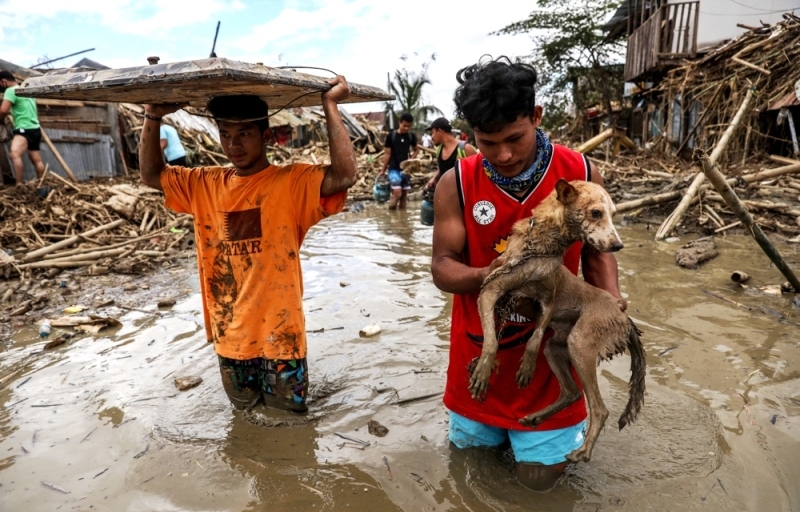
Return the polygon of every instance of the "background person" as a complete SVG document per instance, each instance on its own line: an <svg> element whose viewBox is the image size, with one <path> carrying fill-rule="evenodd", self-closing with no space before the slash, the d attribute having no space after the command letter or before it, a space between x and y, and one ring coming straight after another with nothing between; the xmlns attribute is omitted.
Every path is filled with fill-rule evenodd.
<svg viewBox="0 0 800 512"><path fill-rule="evenodd" d="M403 113L398 128L389 132L384 145L385 156L380 176L388 172L392 192L392 196L389 202L389 209L393 210L398 208L402 210L406 210L408 192L411 188L410 176L401 170L401 163L411 158L416 158L418 152L416 135L410 131L414 118L409 113Z"/></svg>
<svg viewBox="0 0 800 512"><path fill-rule="evenodd" d="M36 171L38 178L42 176L45 168L42 162L40 153L41 131L38 116L36 100L31 98L17 97L15 91L19 84L11 72L4 70L0 70L0 89L4 89L2 102L0 106L0 123L10 113L13 117L14 127L10 155L14 170L16 185L22 185L24 181L24 167L21 155L27 151L28 156Z"/></svg>
<svg viewBox="0 0 800 512"><path fill-rule="evenodd" d="M223 151L234 167L186 168L165 165L159 139L161 118L177 110L180 105L146 105L139 157L143 184L164 191L166 206L176 211L193 214L206 333L218 357L224 390L236 409L246 409L263 400L266 405L298 412L305 412L308 381L306 333L302 301L303 287L299 251L307 230L325 217L340 212L346 202L346 190L356 182L356 158L337 105L348 97L350 90L343 76L330 80L332 87L321 95L330 146L331 165L295 164L281 167L272 165L267 160L266 145L270 138L267 104L258 96L228 96L211 99L207 108L216 120Z"/></svg>
<svg viewBox="0 0 800 512"><path fill-rule="evenodd" d="M426 188L435 188L442 175L447 171L455 167L457 161L463 158L477 154L477 152L473 146L456 138L453 133L453 129L449 121L445 117L435 119L427 129L431 132L432 138L436 146L437 164L438 170L435 176L426 184Z"/></svg>
<svg viewBox="0 0 800 512"><path fill-rule="evenodd" d="M160 144L168 165L185 167L187 165L186 158L186 151L181 142L178 132L173 126L162 123L160 129Z"/></svg>
<svg viewBox="0 0 800 512"><path fill-rule="evenodd" d="M503 57L464 68L456 75L460 85L454 95L457 112L472 128L480 154L462 159L457 167L445 173L437 186L434 203L435 213L431 270L435 285L442 290L453 294L450 352L444 403L450 411L449 438L457 448L498 446L509 440L515 457L517 479L534 490L547 490L558 480L566 466L566 455L583 444L586 412L584 397L532 428L523 427L517 420L556 401L561 389L544 356L546 341L541 346L533 379L527 387L520 389L514 376L534 327L532 312L518 308L500 332L497 362L502 371L493 373L486 398L480 402L472 398L469 388L469 364L481 354L483 332L476 302L484 279L499 263L514 222L529 216L532 209L553 191L558 180L590 180L602 185L602 178L586 157L563 146L552 145L540 128L542 107L535 104L536 70L530 65ZM578 243L568 249L563 264L576 275L580 261L585 281L609 292L626 307L619 293L615 258Z"/></svg>

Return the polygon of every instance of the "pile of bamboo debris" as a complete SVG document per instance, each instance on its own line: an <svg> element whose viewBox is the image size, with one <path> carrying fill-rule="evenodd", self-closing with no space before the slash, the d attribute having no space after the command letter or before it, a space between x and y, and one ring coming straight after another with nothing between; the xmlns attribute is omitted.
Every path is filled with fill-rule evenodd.
<svg viewBox="0 0 800 512"><path fill-rule="evenodd" d="M138 178L73 184L49 172L41 182L0 190L0 279L46 273L51 278L64 268L88 267L89 274L142 272L180 255L179 251L193 245L192 223L189 215L177 215L163 207L163 198L158 192L139 185Z"/></svg>
<svg viewBox="0 0 800 512"><path fill-rule="evenodd" d="M680 141L678 153L693 139L695 148L709 149L716 146L735 113L744 100L747 90L754 88L756 95L741 122L741 128L729 144L719 163L724 167L737 163L743 163L754 154L753 148L766 148L770 137L766 132L770 129L759 123L759 115L794 92L795 85L800 79L800 17L786 13L782 22L749 31L701 58L670 71L666 79L652 90L653 96L662 98L667 113L678 105L684 115L697 106L701 111L689 132Z"/></svg>
<svg viewBox="0 0 800 512"><path fill-rule="evenodd" d="M617 205L617 213L629 220L659 226L675 207L675 202L684 197L689 186L700 170L688 162L675 158L665 159L663 155L651 152L640 152L634 155L619 155L610 163L592 159L604 177L607 189ZM794 238L800 236L800 207L796 206L800 192L800 161L772 155L770 159L772 166L749 164L747 170L728 179L744 202L753 213L760 227ZM697 195L693 198L682 222L680 233L697 231L706 234L722 233L741 226L734 214L709 184L701 185Z"/></svg>

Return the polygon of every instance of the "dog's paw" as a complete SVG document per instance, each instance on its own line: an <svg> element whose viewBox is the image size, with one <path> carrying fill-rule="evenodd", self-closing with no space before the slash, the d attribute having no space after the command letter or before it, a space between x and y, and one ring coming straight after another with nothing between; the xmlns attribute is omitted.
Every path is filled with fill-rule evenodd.
<svg viewBox="0 0 800 512"><path fill-rule="evenodd" d="M543 421L541 417L537 413L533 413L519 420L520 424L524 426L533 428L539 425Z"/></svg>
<svg viewBox="0 0 800 512"><path fill-rule="evenodd" d="M520 367L516 375L516 380L518 384L519 388L524 388L529 384L535 371L536 365L535 357L529 357L528 353L526 352L522 359Z"/></svg>
<svg viewBox="0 0 800 512"><path fill-rule="evenodd" d="M567 455L566 457L569 461L574 463L581 462L589 462L591 458L591 454L587 449L585 444L580 447Z"/></svg>
<svg viewBox="0 0 800 512"><path fill-rule="evenodd" d="M482 357L470 363L470 372L469 389L474 399L481 401L485 398L489 385L489 379L494 368L495 364L494 358Z"/></svg>

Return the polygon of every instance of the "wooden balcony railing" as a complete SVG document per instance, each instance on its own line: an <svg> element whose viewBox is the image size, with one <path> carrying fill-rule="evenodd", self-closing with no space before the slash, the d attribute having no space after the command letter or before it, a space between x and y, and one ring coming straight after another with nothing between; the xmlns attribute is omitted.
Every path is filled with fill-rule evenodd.
<svg viewBox="0 0 800 512"><path fill-rule="evenodd" d="M652 15L629 35L625 71L625 81L641 80L654 72L676 64L679 59L695 56L697 49L697 30L699 11L699 1L664 4L654 11Z"/></svg>

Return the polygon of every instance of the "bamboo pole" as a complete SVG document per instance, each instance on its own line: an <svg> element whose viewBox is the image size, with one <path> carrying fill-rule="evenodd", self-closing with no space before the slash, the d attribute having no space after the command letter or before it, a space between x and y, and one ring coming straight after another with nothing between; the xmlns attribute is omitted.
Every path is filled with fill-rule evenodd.
<svg viewBox="0 0 800 512"><path fill-rule="evenodd" d="M36 262L18 265L19 268L41 268L50 266L54 266L53 264L69 263L74 262L96 261L108 257L119 256L128 250L124 248L117 248L119 249L103 250L59 258L41 260Z"/></svg>
<svg viewBox="0 0 800 512"><path fill-rule="evenodd" d="M725 179L717 165L708 158L703 158L703 173L719 193L740 221L750 232L765 253L789 282L796 292L800 292L800 282L792 270L783 259L777 250L753 219L746 207L736 195L730 184Z"/></svg>
<svg viewBox="0 0 800 512"><path fill-rule="evenodd" d="M667 237L682 219L694 198L700 190L702 184L706 177L702 172L697 174L678 205L672 213L662 224L656 234L655 239L662 240ZM715 147L709 159L713 165L715 164L725 149L733 134L740 123L754 96L754 90L751 88L747 91L746 96L728 128L726 130Z"/></svg>
<svg viewBox="0 0 800 512"><path fill-rule="evenodd" d="M616 204L616 213L622 213L634 210L641 207L665 203L681 197L682 191L674 191ZM795 164L783 166L778 168L761 171L757 173L744 175L740 177L747 184L766 180L788 174L800 172L800 161ZM727 181L730 185L734 185L739 178L728 178ZM709 185L705 185L700 188L700 192L710 189Z"/></svg>
<svg viewBox="0 0 800 512"><path fill-rule="evenodd" d="M21 260L24 262L33 260L58 250L72 245L80 241L85 237L89 237L117 227L125 223L125 219L119 219L119 220L106 224L59 242L25 254Z"/></svg>
<svg viewBox="0 0 800 512"><path fill-rule="evenodd" d="M610 137L614 136L615 130L613 127L610 127L605 130L599 134L580 145L574 150L580 153L586 153L591 151L597 147Z"/></svg>
<svg viewBox="0 0 800 512"><path fill-rule="evenodd" d="M46 133L43 127L40 127L41 136L53 154L64 170L72 180L72 181L76 183L79 182L71 170Z"/></svg>

